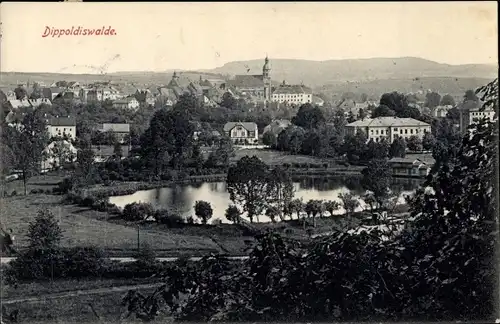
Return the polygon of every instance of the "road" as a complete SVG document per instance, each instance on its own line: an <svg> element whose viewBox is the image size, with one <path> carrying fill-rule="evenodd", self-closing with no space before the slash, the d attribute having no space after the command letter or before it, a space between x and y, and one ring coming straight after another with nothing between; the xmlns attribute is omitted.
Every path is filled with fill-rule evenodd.
<svg viewBox="0 0 500 324"><path fill-rule="evenodd" d="M38 295L40 296L18 298L6 299L2 299L2 305L14 304L16 303L37 302L44 301L48 299L54 299L88 295L115 292L125 292L129 290L136 289L144 289L155 288L162 285L162 283L157 283L153 284L131 285L122 286L99 288L84 290L80 290L64 292L48 294Z"/></svg>
<svg viewBox="0 0 500 324"><path fill-rule="evenodd" d="M129 257L111 257L110 260L114 261L118 261L122 263L132 262L136 260L135 258ZM159 260L157 261L164 262L174 262L180 258L174 257L160 257L155 259ZM15 257L2 257L0 260L2 265L3 264L7 264L12 261L16 259ZM227 259L234 260L244 260L248 259L248 256L231 256ZM199 261L203 258L201 257L192 257L188 259L191 261Z"/></svg>

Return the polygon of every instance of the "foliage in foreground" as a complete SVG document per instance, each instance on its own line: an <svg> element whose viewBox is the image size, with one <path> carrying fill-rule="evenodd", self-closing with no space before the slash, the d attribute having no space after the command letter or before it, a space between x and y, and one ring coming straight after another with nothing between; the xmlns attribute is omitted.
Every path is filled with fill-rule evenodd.
<svg viewBox="0 0 500 324"><path fill-rule="evenodd" d="M496 202L498 193L495 189L494 171L498 169L496 155L497 125L483 121L472 129L464 138L456 159L451 164L443 163L430 174L425 184L412 201L412 220L401 234L384 240L381 231L364 231L359 234L337 233L312 241L307 247L271 232L258 236L258 243L242 266L234 266L225 258L219 256L205 257L197 267L182 267L165 274L170 296L182 293L187 294L187 299L175 307L177 319L195 321L230 321L367 320L492 320L498 302L495 295L498 280L494 252L499 240ZM147 312L150 319L155 317L157 308L138 307L142 315ZM481 90L489 94L496 82ZM496 99L492 102L497 110L498 91L494 91Z"/></svg>

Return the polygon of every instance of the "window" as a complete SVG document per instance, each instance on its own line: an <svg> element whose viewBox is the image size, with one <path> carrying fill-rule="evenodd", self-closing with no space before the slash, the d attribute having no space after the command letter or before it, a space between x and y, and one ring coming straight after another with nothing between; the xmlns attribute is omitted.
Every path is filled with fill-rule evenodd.
<svg viewBox="0 0 500 324"><path fill-rule="evenodd" d="M378 129L377 131L376 129L376 135L380 134L379 133Z"/></svg>
<svg viewBox="0 0 500 324"><path fill-rule="evenodd" d="M413 134L413 129L411 129L410 132L410 134Z"/></svg>
<svg viewBox="0 0 500 324"><path fill-rule="evenodd" d="M398 128L394 128L394 132L397 132L398 130Z"/></svg>
<svg viewBox="0 0 500 324"><path fill-rule="evenodd" d="M370 130L370 133L373 134L373 130Z"/></svg>
<svg viewBox="0 0 500 324"><path fill-rule="evenodd" d="M404 131L405 134L408 134L408 130L406 128Z"/></svg>
<svg viewBox="0 0 500 324"><path fill-rule="evenodd" d="M384 130L381 130L380 133L382 136L384 134Z"/></svg>
<svg viewBox="0 0 500 324"><path fill-rule="evenodd" d="M401 128L400 130L400 134L403 134L403 130Z"/></svg>

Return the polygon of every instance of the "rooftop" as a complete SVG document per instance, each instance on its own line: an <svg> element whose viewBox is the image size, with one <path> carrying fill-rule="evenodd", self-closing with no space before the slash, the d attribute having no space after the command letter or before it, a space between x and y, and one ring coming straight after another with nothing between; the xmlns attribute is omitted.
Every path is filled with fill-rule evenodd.
<svg viewBox="0 0 500 324"><path fill-rule="evenodd" d="M312 91L308 88L304 86L298 85L292 85L290 86L281 86L274 91L273 94L312 94Z"/></svg>
<svg viewBox="0 0 500 324"><path fill-rule="evenodd" d="M346 125L346 126L357 127L373 127L408 126L430 126L429 124L412 118L385 117L378 117L373 119L367 118L363 120L359 120L352 123Z"/></svg>
<svg viewBox="0 0 500 324"><path fill-rule="evenodd" d="M247 130L250 131L256 131L257 129L257 124L253 122L229 122L224 125L224 130L225 132L229 131L235 127L237 126L241 126Z"/></svg>
<svg viewBox="0 0 500 324"><path fill-rule="evenodd" d="M76 126L76 119L71 117L54 117L56 118L52 118L48 121L48 125L53 126Z"/></svg>

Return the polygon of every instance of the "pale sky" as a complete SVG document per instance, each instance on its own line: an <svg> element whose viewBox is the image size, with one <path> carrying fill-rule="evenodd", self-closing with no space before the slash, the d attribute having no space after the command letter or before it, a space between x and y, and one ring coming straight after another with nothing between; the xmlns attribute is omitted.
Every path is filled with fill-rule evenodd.
<svg viewBox="0 0 500 324"><path fill-rule="evenodd" d="M2 24L0 71L82 73L97 73L94 68L108 63L106 71L163 71L171 69L211 69L231 61L261 59L267 54L271 59L282 58L319 60L414 56L450 64L487 63L498 64L498 45L497 2L471 2L375 3L272 3L92 3L1 3L0 16ZM42 37L46 26L65 29L80 26L91 29L111 26L117 33L113 36L82 36Z"/></svg>

